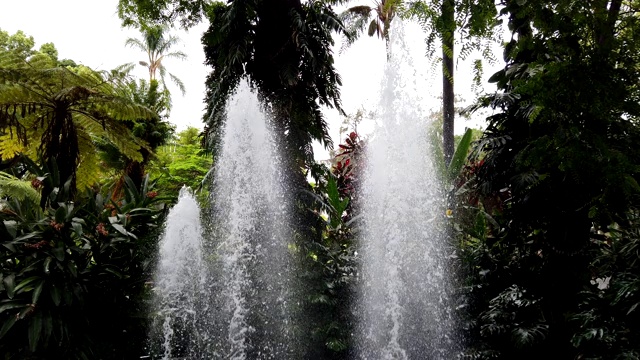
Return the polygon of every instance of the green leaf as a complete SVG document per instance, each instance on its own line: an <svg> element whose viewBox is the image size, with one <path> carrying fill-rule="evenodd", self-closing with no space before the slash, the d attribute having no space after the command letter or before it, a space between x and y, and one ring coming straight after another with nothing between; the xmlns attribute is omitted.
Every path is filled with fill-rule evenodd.
<svg viewBox="0 0 640 360"><path fill-rule="evenodd" d="M49 313L45 316L43 316L43 330L44 336L43 341L45 345L47 344L52 333L53 325L53 321L52 317Z"/></svg>
<svg viewBox="0 0 640 360"><path fill-rule="evenodd" d="M135 184L130 177L126 176L125 175L126 192L127 198L127 202L136 203L139 198L141 197Z"/></svg>
<svg viewBox="0 0 640 360"><path fill-rule="evenodd" d="M17 320L17 317L15 316L10 316L4 323L0 329L0 339L2 339L6 333L10 330Z"/></svg>
<svg viewBox="0 0 640 360"><path fill-rule="evenodd" d="M492 75L488 80L489 83L496 83L505 77L505 70L500 70Z"/></svg>
<svg viewBox="0 0 640 360"><path fill-rule="evenodd" d="M62 291L62 297L64 301L65 304L70 305L71 305L73 301L72 294L71 290L66 285L64 291Z"/></svg>
<svg viewBox="0 0 640 360"><path fill-rule="evenodd" d="M339 204L340 201L339 194L337 186L337 182L335 178L332 176L328 176L327 181L327 194L330 205L335 208L337 204Z"/></svg>
<svg viewBox="0 0 640 360"><path fill-rule="evenodd" d="M58 261L64 261L65 256L65 252L63 248L61 247L54 247L53 249L52 247L52 252L55 257Z"/></svg>
<svg viewBox="0 0 640 360"><path fill-rule="evenodd" d="M449 179L451 181L455 180L458 177L467 157L469 149L471 143L472 133L472 129L468 129L465 133L459 143L454 154L448 169Z"/></svg>
<svg viewBox="0 0 640 360"><path fill-rule="evenodd" d="M5 289L7 293L7 298L12 299L14 295L15 291L15 274L11 274L8 276L4 277L3 282Z"/></svg>
<svg viewBox="0 0 640 360"><path fill-rule="evenodd" d="M19 300L13 300L9 301L6 301L1 304L0 305L0 314L5 311L8 310L25 306L24 302Z"/></svg>
<svg viewBox="0 0 640 360"><path fill-rule="evenodd" d="M40 236L42 234L39 232L34 231L26 234L17 238L16 238L14 242L22 242L29 239Z"/></svg>
<svg viewBox="0 0 640 360"><path fill-rule="evenodd" d="M65 221L66 213L66 209L61 206L61 207L58 208L55 213L55 221L60 224L63 224Z"/></svg>
<svg viewBox="0 0 640 360"><path fill-rule="evenodd" d="M72 221L72 226L75 233L78 237L82 237L83 232L82 225L79 223L74 221L73 223Z"/></svg>
<svg viewBox="0 0 640 360"><path fill-rule="evenodd" d="M120 279L124 277L123 276L119 271L109 268L105 268L104 270L109 273L110 273L114 275L118 278Z"/></svg>
<svg viewBox="0 0 640 360"><path fill-rule="evenodd" d="M14 245L12 244L2 244L3 246L13 253L16 253L17 251Z"/></svg>
<svg viewBox="0 0 640 360"><path fill-rule="evenodd" d="M116 223L111 223L112 227L122 234L126 236L128 236L128 233L125 228L121 225Z"/></svg>
<svg viewBox="0 0 640 360"><path fill-rule="evenodd" d="M68 268L74 278L77 278L77 267L75 263L73 262L68 262L67 265Z"/></svg>
<svg viewBox="0 0 640 360"><path fill-rule="evenodd" d="M39 310L32 318L30 322L28 332L29 348L31 352L35 352L37 348L40 335L42 331L42 314Z"/></svg>
<svg viewBox="0 0 640 360"><path fill-rule="evenodd" d="M471 235L480 240L484 241L486 237L487 225L486 219L484 213L480 211L479 211L476 216L475 223L472 229L472 233Z"/></svg>
<svg viewBox="0 0 640 360"><path fill-rule="evenodd" d="M340 208L338 212L338 215L341 216L343 212L344 212L347 207L349 203L350 198L344 198L341 203L340 206Z"/></svg>
<svg viewBox="0 0 640 360"><path fill-rule="evenodd" d="M28 291L34 287L29 285L40 279L40 276L33 276L21 281L17 286L16 284L15 289L14 289L16 293L20 293L26 291Z"/></svg>
<svg viewBox="0 0 640 360"><path fill-rule="evenodd" d="M11 237L11 238L15 238L17 234L17 223L18 222L10 220L12 221L3 221L3 224L4 228Z"/></svg>
<svg viewBox="0 0 640 360"><path fill-rule="evenodd" d="M50 268L49 270L50 264L53 258L49 256L49 257L46 258L44 262L44 270L45 274L49 274L50 272Z"/></svg>
<svg viewBox="0 0 640 360"><path fill-rule="evenodd" d="M53 283L49 289L52 301L57 306L59 306L61 301L61 293L58 287L54 284Z"/></svg>
<svg viewBox="0 0 640 360"><path fill-rule="evenodd" d="M42 291L45 282L43 279L35 288L32 294L32 304L36 304Z"/></svg>

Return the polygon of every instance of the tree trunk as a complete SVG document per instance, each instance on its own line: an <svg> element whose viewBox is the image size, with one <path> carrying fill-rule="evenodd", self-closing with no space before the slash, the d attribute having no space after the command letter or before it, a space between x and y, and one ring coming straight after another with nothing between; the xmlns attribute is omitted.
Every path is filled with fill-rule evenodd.
<svg viewBox="0 0 640 360"><path fill-rule="evenodd" d="M454 0L443 0L442 7L443 30L442 35L443 76L443 105L442 109L443 117L443 151L446 164L449 164L454 152L454 119L455 115L454 106L454 65L453 58L455 25Z"/></svg>
<svg viewBox="0 0 640 360"><path fill-rule="evenodd" d="M76 191L76 170L79 154L79 149L77 132L67 106L63 105L59 105L53 112L53 118L41 138L41 148L44 154L44 160L47 162L52 161L55 165L58 176L57 183L52 183L46 182L42 190L41 202L40 205L44 209L48 202L48 198L53 189L58 186L62 187L70 179L69 194L69 200L74 198ZM55 200L50 206L57 207ZM54 169L49 169L49 171L54 171Z"/></svg>

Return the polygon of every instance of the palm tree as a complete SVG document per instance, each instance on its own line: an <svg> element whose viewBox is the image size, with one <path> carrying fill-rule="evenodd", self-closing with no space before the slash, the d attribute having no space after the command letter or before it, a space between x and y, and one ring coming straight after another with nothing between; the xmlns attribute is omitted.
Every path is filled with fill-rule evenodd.
<svg viewBox="0 0 640 360"><path fill-rule="evenodd" d="M347 32L349 35L345 44L347 46L351 45L363 33L366 27L368 36L377 35L378 38L384 39L388 52L389 40L389 30L390 24L396 14L399 5L401 1L397 0L375 0L373 6L365 5L352 6L339 15L347 27Z"/></svg>
<svg viewBox="0 0 640 360"><path fill-rule="evenodd" d="M147 68L149 72L149 83L156 79L156 73L159 72L162 85L166 88L165 77L168 74L171 79L179 88L182 94L185 95L185 87L181 80L171 73L167 72L165 67L162 63L163 59L168 58L173 58L183 60L187 59L187 55L181 51L170 51L171 48L179 43L179 38L172 35L167 36L167 26L153 26L142 30L143 39L131 38L127 39L125 45L139 49L147 54L148 60L139 61L139 64Z"/></svg>
<svg viewBox="0 0 640 360"><path fill-rule="evenodd" d="M82 66L72 69L56 66L48 58L34 57L28 60L9 52L0 53L0 159L10 159L22 152L30 157L55 162L60 179L64 182L69 178L71 192L75 191L76 187L89 187L99 180L100 168L95 141L95 137L104 137L110 140L122 153L131 158L141 160L140 150L148 146L144 141L137 139L125 125L127 119L151 119L158 115L146 107L133 102L128 98L123 84L105 72L98 72ZM43 191L43 202L52 189L46 187Z"/></svg>

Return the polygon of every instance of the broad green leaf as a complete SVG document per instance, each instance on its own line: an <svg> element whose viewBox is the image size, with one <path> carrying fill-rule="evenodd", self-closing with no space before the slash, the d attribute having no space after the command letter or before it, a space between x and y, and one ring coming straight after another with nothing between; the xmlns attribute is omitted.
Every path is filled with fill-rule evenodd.
<svg viewBox="0 0 640 360"><path fill-rule="evenodd" d="M34 287L33 285L37 280L41 279L40 276L33 276L26 279L22 280L19 284L15 286L15 292L18 293L30 290Z"/></svg>
<svg viewBox="0 0 640 360"><path fill-rule="evenodd" d="M49 274L50 273L50 269L49 269L51 261L52 261L52 257L49 256L45 259L44 264L44 270L45 274Z"/></svg>
<svg viewBox="0 0 640 360"><path fill-rule="evenodd" d="M11 238L15 238L17 234L17 222L12 220L8 221L3 221L3 224L4 228L6 231L11 237Z"/></svg>
<svg viewBox="0 0 640 360"><path fill-rule="evenodd" d="M126 236L128 236L128 233L125 228L121 225L116 223L111 223L112 227L122 234Z"/></svg>
<svg viewBox="0 0 640 360"><path fill-rule="evenodd" d="M60 305L61 299L61 293L59 288L54 284L52 284L49 289L52 301L56 306Z"/></svg>
<svg viewBox="0 0 640 360"><path fill-rule="evenodd" d="M335 208L335 205L339 204L340 201L339 196L336 179L332 176L328 176L327 181L327 195L331 206Z"/></svg>
<svg viewBox="0 0 640 360"><path fill-rule="evenodd" d="M40 294L41 294L45 281L43 280L36 285L32 294L32 304L36 304L38 302Z"/></svg>
<svg viewBox="0 0 640 360"><path fill-rule="evenodd" d="M0 314L5 311L8 310L25 306L24 302L19 300L13 300L11 301L7 301L0 304Z"/></svg>
<svg viewBox="0 0 640 360"><path fill-rule="evenodd" d="M42 234L39 232L34 231L26 234L15 239L15 242L20 242L36 237L38 237Z"/></svg>
<svg viewBox="0 0 640 360"><path fill-rule="evenodd" d="M5 277L4 276L3 282L5 289L7 293L7 298L12 299L14 295L15 291L15 274L11 274Z"/></svg>
<svg viewBox="0 0 640 360"><path fill-rule="evenodd" d="M12 244L5 243L7 244L2 244L3 246L13 253L16 253L17 251L14 245Z"/></svg>
<svg viewBox="0 0 640 360"><path fill-rule="evenodd" d="M0 329L0 339L2 339L6 333L10 330L17 320L17 317L15 316L10 316L4 323Z"/></svg>
<svg viewBox="0 0 640 360"><path fill-rule="evenodd" d="M58 261L64 261L65 256L65 252L63 248L61 247L54 247L53 249L52 247L52 252L55 257Z"/></svg>
<svg viewBox="0 0 640 360"><path fill-rule="evenodd" d="M103 209L104 205L104 200L102 195L101 194L97 194L95 199L95 203L96 207L99 211Z"/></svg>
<svg viewBox="0 0 640 360"><path fill-rule="evenodd" d="M340 210L338 215L341 216L342 214L346 209L349 203L350 198L344 198L341 203L340 206Z"/></svg>
<svg viewBox="0 0 640 360"><path fill-rule="evenodd" d="M31 352L35 352L37 348L40 335L42 331L42 313L38 310L35 315L31 319L29 326L28 333L29 347Z"/></svg>
<svg viewBox="0 0 640 360"><path fill-rule="evenodd" d="M75 233L78 237L82 237L83 232L82 225L79 223L74 221L73 223L72 221L72 226Z"/></svg>
<svg viewBox="0 0 640 360"><path fill-rule="evenodd" d="M121 278L123 277L122 273L119 272L113 269L109 268L105 268L104 270L114 275L119 278Z"/></svg>
<svg viewBox="0 0 640 360"><path fill-rule="evenodd" d="M476 214L476 218L474 226L472 230L472 235L476 238L480 240L484 241L486 237L487 225L486 219L484 213L480 211Z"/></svg>
<svg viewBox="0 0 640 360"><path fill-rule="evenodd" d="M472 129L467 129L467 130L460 141L452 158L449 167L448 172L449 180L452 181L458 177L467 157L469 149L471 143L472 133Z"/></svg>
<svg viewBox="0 0 640 360"><path fill-rule="evenodd" d="M70 261L72 262L68 262L67 265L68 268L74 278L77 278L77 267L75 263L76 262Z"/></svg>
<svg viewBox="0 0 640 360"><path fill-rule="evenodd" d="M56 210L55 215L55 221L60 224L63 224L65 221L66 213L66 209L63 207L61 206Z"/></svg>
<svg viewBox="0 0 640 360"><path fill-rule="evenodd" d="M45 314L47 315L43 315L43 335L44 333L43 341L45 345L47 344L52 333L53 325L53 321L52 317L50 313Z"/></svg>
<svg viewBox="0 0 640 360"><path fill-rule="evenodd" d="M70 305L71 305L73 301L72 294L71 290L66 286L62 292L62 297L64 301L65 304Z"/></svg>
<svg viewBox="0 0 640 360"><path fill-rule="evenodd" d="M125 175L126 191L130 198L126 199L129 202L134 203L140 198L140 194L132 179L130 177L126 176Z"/></svg>

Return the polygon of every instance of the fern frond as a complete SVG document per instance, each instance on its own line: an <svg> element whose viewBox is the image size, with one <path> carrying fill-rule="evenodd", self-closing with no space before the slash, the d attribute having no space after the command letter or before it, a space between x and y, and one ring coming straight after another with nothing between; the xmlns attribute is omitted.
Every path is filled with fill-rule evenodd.
<svg viewBox="0 0 640 360"><path fill-rule="evenodd" d="M77 188L81 191L88 189L100 181L102 177L101 164L96 152L92 150L95 146L92 141L92 139L86 134L84 134L78 138L80 153L81 154L76 174L77 180Z"/></svg>
<svg viewBox="0 0 640 360"><path fill-rule="evenodd" d="M0 197L8 197L23 201L28 200L37 204L40 200L40 195L38 191L33 188L30 181L22 180L8 173L0 172Z"/></svg>
<svg viewBox="0 0 640 360"><path fill-rule="evenodd" d="M27 147L25 143L19 139L19 137L14 133L7 132L6 134L0 136L0 158L5 159L12 159L20 153L24 153Z"/></svg>

